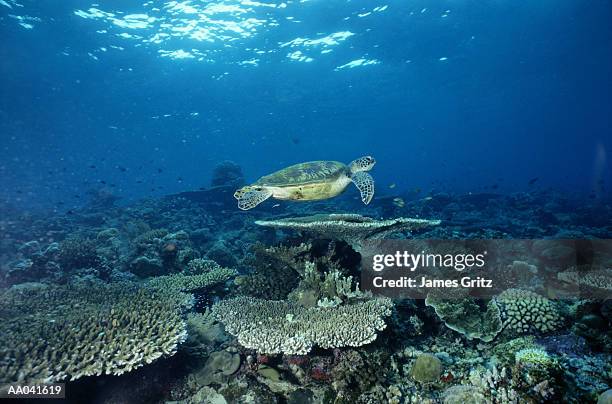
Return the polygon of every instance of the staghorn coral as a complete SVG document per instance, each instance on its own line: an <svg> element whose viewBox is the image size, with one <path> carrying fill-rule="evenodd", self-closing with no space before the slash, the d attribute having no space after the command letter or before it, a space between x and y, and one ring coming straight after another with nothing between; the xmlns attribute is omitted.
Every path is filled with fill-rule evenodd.
<svg viewBox="0 0 612 404"><path fill-rule="evenodd" d="M390 299L378 298L348 305L343 305L330 308L305 308L287 301L269 301L244 297L239 297L217 302L212 309L213 315L224 324L227 331L238 338L238 342L247 348L255 349L261 353L273 354L277 353L294 354L307 354L315 345L325 348L332 348L348 346L362 346L375 340L378 332L387 327L383 319L391 313L392 303Z"/></svg>
<svg viewBox="0 0 612 404"><path fill-rule="evenodd" d="M362 249L362 241L381 239L395 233L416 230L440 224L440 220L431 220L407 218L400 218L385 220L378 220L356 214L319 214L319 215L271 220L261 220L254 222L261 226L312 233L318 236L325 238L345 241L359 253Z"/></svg>
<svg viewBox="0 0 612 404"><path fill-rule="evenodd" d="M528 290L514 289L508 289L493 299L493 301L500 309L504 332L511 334L520 334L534 332L540 332L544 333L556 330L563 325L563 319L555 303L546 298Z"/></svg>
<svg viewBox="0 0 612 404"><path fill-rule="evenodd" d="M186 333L180 309L181 304L174 296L163 294L128 283L114 283L106 284L97 282L89 284L81 283L33 288L11 289L1 292L0 300L4 303L0 309L0 338L3 342L0 348L0 382L52 382L67 379L74 380L85 376L106 374L119 375L153 361L162 356L174 355L179 343L184 340Z"/></svg>

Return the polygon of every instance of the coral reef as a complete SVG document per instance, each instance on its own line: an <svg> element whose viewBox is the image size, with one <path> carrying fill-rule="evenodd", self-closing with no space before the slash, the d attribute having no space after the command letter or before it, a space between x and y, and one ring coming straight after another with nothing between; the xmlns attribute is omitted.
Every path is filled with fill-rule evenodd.
<svg viewBox="0 0 612 404"><path fill-rule="evenodd" d="M499 306L493 302L489 302L483 309L473 298L469 297L454 299L436 297L431 292L425 300L426 305L433 307L437 315L444 323L449 328L462 334L469 339L478 339L488 342L493 340L503 328Z"/></svg>
<svg viewBox="0 0 612 404"><path fill-rule="evenodd" d="M131 251L128 266L129 270L140 277L145 277L161 275L181 271L184 266L191 260L198 257L199 254L193 250L189 236L187 232L181 230L174 233L171 233L164 229L155 229L144 232L135 237L131 243Z"/></svg>
<svg viewBox="0 0 612 404"><path fill-rule="evenodd" d="M93 240L78 238L70 238L61 242L59 246L59 251L57 261L63 270L68 272L72 270L84 268L94 268L100 264L100 258L97 254L96 249L96 245Z"/></svg>
<svg viewBox="0 0 612 404"><path fill-rule="evenodd" d="M385 328L384 317L390 315L392 304L389 299L379 298L357 303L329 308L305 308L287 301L269 301L243 297L219 301L213 307L212 312L225 326L227 331L238 338L238 342L245 347L255 349L261 353L307 354L315 345L324 348L332 348L350 346L362 346L375 340L378 332Z"/></svg>
<svg viewBox="0 0 612 404"><path fill-rule="evenodd" d="M504 332L515 334L539 332L544 333L556 330L563 325L564 321L563 317L557 305L550 300L531 291L516 289L508 289L494 299L495 304L500 308L503 324Z"/></svg>
<svg viewBox="0 0 612 404"><path fill-rule="evenodd" d="M508 336L530 333L546 333L556 330L564 324L564 318L557 304L542 296L528 290L514 289L509 289L504 291L484 305L480 305L476 300L470 297L452 296L452 292L446 291L442 293L430 293L425 301L426 305L433 307L437 315L447 327L462 334L469 339L479 339L486 342L490 342L502 332Z"/></svg>
<svg viewBox="0 0 612 404"><path fill-rule="evenodd" d="M442 362L435 356L431 354L421 354L416 358L411 371L411 376L417 381L422 383L438 381L442 373Z"/></svg>
<svg viewBox="0 0 612 404"><path fill-rule="evenodd" d="M327 272L321 273L316 269L316 265L312 262L305 262L304 268L303 278L295 289L289 294L289 298L304 307L333 307L353 299L364 298L371 297L370 293L360 292L358 284L353 285L353 281L352 276L343 276L339 270L335 267Z"/></svg>
<svg viewBox="0 0 612 404"><path fill-rule="evenodd" d="M273 300L285 299L292 290L298 285L299 275L303 270L304 263L301 257L309 251L310 245L304 244L292 247L286 246L267 247L260 243L256 243L252 246L250 255L245 258L243 264L254 269L251 273L238 277L236 281L238 294Z"/></svg>
<svg viewBox="0 0 612 404"><path fill-rule="evenodd" d="M573 267L557 274L559 280L575 285L579 288L580 296L591 299L609 299L612 295L612 269L605 267Z"/></svg>
<svg viewBox="0 0 612 404"><path fill-rule="evenodd" d="M12 289L1 292L2 308L0 312L0 335L3 342L0 348L0 380L6 382L49 382L67 379L74 380L85 376L106 374L119 375L151 362L164 355L172 355L176 352L177 346L187 335L177 300L166 294L159 294L132 284L115 283L107 284L97 282L87 284L81 283L58 286L46 286Z"/></svg>
<svg viewBox="0 0 612 404"><path fill-rule="evenodd" d="M191 374L188 383L193 384L195 386L207 386L214 383L218 384L221 383L238 370L241 363L241 359L238 353L222 350L224 351L216 351L211 353L203 367L194 373Z"/></svg>
<svg viewBox="0 0 612 404"><path fill-rule="evenodd" d="M395 233L418 230L441 224L439 220L431 220L407 218L400 218L385 220L377 220L356 214L317 214L319 215L271 220L259 220L254 223L263 226L286 230L301 231L311 233L320 237L344 241L353 247L358 252L362 250L362 241L367 240L381 239Z"/></svg>
<svg viewBox="0 0 612 404"><path fill-rule="evenodd" d="M209 286L226 281L237 274L234 269L219 267L210 270L207 272L191 275L187 275L183 273L155 277L146 282L146 285L163 292L189 292L209 287Z"/></svg>
<svg viewBox="0 0 612 404"><path fill-rule="evenodd" d="M551 192L520 193L505 196L486 193L463 195L434 192L422 199L404 195L402 207L380 197L366 208L346 197L342 200L351 210L375 218L410 217L441 218L443 227L430 222L398 224L394 219L376 220L357 215L337 215L337 200L265 207L256 213L258 219L281 226L259 226L253 223L253 213L236 212L230 183L239 177L231 168L208 189L118 205L101 203L45 216L13 208L0 217L0 284L11 289L0 291L0 377L1 381L68 381L70 390L92 393L72 400L110 402L146 400L127 390L149 391L147 398L173 400L182 403L417 403L608 402L612 383L611 340L612 304L604 299L609 295L609 268L605 257L579 257L591 266L577 266L568 241L559 247L547 241L533 242L533 257L516 256L499 268L509 285L516 285L515 278L525 278L523 290L512 290L483 301L467 296L429 295L426 301L399 299L377 299L358 291L360 256L381 237L423 239L514 238L610 238L610 227L601 224L612 212L608 205L575 204ZM556 286L581 293L578 300L564 301ZM421 362L432 363L434 372L418 371ZM571 262L560 269L550 263L565 258ZM413 225L425 227L407 236ZM555 283L552 289L546 283L546 276ZM113 377L82 377L121 374Z"/></svg>

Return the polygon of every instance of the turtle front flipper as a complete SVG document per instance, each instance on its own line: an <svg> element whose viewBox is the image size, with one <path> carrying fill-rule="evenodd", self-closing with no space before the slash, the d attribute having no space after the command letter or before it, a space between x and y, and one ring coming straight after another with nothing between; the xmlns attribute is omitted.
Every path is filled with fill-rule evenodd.
<svg viewBox="0 0 612 404"><path fill-rule="evenodd" d="M374 193L374 182L373 178L369 173L362 171L353 174L351 178L352 181L359 190L361 194L361 199L363 203L367 205L373 197Z"/></svg>
<svg viewBox="0 0 612 404"><path fill-rule="evenodd" d="M255 207L267 199L272 196L272 193L264 189L248 189L246 190L242 189L235 192L234 196L238 201L238 205L239 209L243 210L247 210L251 209Z"/></svg>

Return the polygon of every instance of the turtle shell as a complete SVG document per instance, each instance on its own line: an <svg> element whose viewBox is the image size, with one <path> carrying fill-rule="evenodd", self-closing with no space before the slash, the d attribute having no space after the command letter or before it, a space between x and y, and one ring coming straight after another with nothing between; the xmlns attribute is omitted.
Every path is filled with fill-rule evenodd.
<svg viewBox="0 0 612 404"><path fill-rule="evenodd" d="M313 161L294 165L268 175L261 177L255 184L270 186L290 186L294 185L324 182L332 181L347 173L348 169L346 165L340 162L332 161Z"/></svg>

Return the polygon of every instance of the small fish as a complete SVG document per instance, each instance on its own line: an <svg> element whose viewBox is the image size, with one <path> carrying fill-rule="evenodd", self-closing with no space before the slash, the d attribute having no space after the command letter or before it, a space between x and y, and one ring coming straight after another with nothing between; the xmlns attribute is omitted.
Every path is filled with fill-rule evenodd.
<svg viewBox="0 0 612 404"><path fill-rule="evenodd" d="M396 186L396 184L395 183L391 183L389 186L390 189L394 189Z"/></svg>
<svg viewBox="0 0 612 404"><path fill-rule="evenodd" d="M424 198L423 197L423 201L428 201L433 199L433 197L429 196Z"/></svg>
<svg viewBox="0 0 612 404"><path fill-rule="evenodd" d="M530 179L528 183L528 185L532 185L536 183L539 179L539 177L535 177L531 179Z"/></svg>
<svg viewBox="0 0 612 404"><path fill-rule="evenodd" d="M398 207L403 208L405 206L405 202L402 198L398 197L394 198L393 199L393 204Z"/></svg>
<svg viewBox="0 0 612 404"><path fill-rule="evenodd" d="M278 207L281 205L277 203L278 204L275 204L271 207L274 208Z"/></svg>

